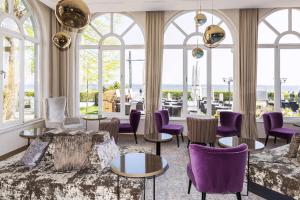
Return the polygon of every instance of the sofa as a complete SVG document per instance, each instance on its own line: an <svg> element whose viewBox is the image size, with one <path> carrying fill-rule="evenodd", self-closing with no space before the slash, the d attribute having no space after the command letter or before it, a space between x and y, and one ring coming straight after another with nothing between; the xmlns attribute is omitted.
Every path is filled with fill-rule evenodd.
<svg viewBox="0 0 300 200"><path fill-rule="evenodd" d="M57 200L55 199L64 200L112 200L117 199L117 175L113 174L110 170L100 171L97 166L92 164L89 168L82 170L78 170L67 172L59 172L55 171L53 162L50 158L53 151L54 150L49 147L39 165L32 169L31 170L23 166L19 161L22 156L22 153L15 156L7 160L0 162L0 199L11 200L21 199L24 200ZM120 199L138 200L143 198L144 185L142 179L129 179L120 177ZM144 148L130 147L120 147L121 153L132 152L147 152L150 151Z"/></svg>

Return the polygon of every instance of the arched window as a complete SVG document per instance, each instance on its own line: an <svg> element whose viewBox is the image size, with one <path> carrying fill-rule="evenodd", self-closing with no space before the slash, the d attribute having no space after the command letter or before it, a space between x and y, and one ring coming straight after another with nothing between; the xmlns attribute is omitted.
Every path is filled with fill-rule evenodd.
<svg viewBox="0 0 300 200"><path fill-rule="evenodd" d="M86 114L109 113L120 113L128 115L131 109L139 108L143 110L144 94L144 61L145 57L144 46L144 37L140 27L136 24L132 18L126 15L117 13L105 13L107 14L96 15L88 26L80 36L79 54L80 88L80 114Z"/></svg>
<svg viewBox="0 0 300 200"><path fill-rule="evenodd" d="M0 121L1 127L13 124L19 124L39 117L39 102L38 67L39 63L38 58L39 41L37 24L33 16L32 9L26 0L0 0L0 55L2 56L0 66L0 72L1 76L0 83L0 96L1 100L0 107Z"/></svg>
<svg viewBox="0 0 300 200"><path fill-rule="evenodd" d="M300 60L300 9L283 9L273 11L261 19L259 26L258 41L258 61L257 84L257 117L260 117L264 112L275 111L282 111L285 117L295 117L300 116L299 112L300 92L299 74L300 70L299 66Z"/></svg>
<svg viewBox="0 0 300 200"><path fill-rule="evenodd" d="M200 27L196 27L194 19L196 12L183 12L173 18L169 23L165 32L164 47L164 57L162 83L162 107L169 110L172 117L183 117L190 114L211 115L215 115L221 110L232 110L233 94L233 51L234 47L233 43L232 34L225 19L217 13L213 15L205 11L208 20L206 24ZM204 47L202 38L206 27L212 24L212 18L214 23L220 26L226 31L226 38L222 42L218 48L211 49ZM192 51L197 45L204 50L204 56L199 59L195 59L192 55Z"/></svg>

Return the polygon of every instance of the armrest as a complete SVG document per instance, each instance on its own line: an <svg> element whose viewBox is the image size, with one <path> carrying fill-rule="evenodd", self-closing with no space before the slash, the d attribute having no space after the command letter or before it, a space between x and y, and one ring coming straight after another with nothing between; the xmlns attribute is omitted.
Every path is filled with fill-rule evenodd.
<svg viewBox="0 0 300 200"><path fill-rule="evenodd" d="M65 125L74 124L80 124L81 122L80 123L80 118L74 117L67 117L64 119L64 123Z"/></svg>

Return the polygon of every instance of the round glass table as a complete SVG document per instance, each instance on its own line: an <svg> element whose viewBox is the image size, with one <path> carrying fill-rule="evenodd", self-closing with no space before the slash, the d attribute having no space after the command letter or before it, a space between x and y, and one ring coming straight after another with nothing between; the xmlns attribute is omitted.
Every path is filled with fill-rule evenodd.
<svg viewBox="0 0 300 200"><path fill-rule="evenodd" d="M19 135L19 136L28 140L27 144L28 146L30 145L30 141L31 139L35 139L40 135L42 134L43 130L43 128L30 128L32 129L28 129L20 132Z"/></svg>
<svg viewBox="0 0 300 200"><path fill-rule="evenodd" d="M99 121L98 126L98 130L100 130L100 121L108 118L106 117L101 116L103 115L86 115L81 118L86 121L86 131L88 126L88 121Z"/></svg>
<svg viewBox="0 0 300 200"><path fill-rule="evenodd" d="M153 178L153 199L155 199L155 177L160 175L164 173L168 168L169 167L167 161L163 158L159 156L151 154L141 153L126 153L128 154L121 155L114 160L111 164L111 169L113 173L117 174L118 178L118 184L117 188L118 192L118 199L120 199L120 197L119 176L130 178L143 178L144 180L144 200L145 198L145 182L146 178Z"/></svg>
<svg viewBox="0 0 300 200"><path fill-rule="evenodd" d="M145 141L152 142L152 143L156 143L156 155L161 155L161 143L164 143L172 141L173 137L172 135L165 133L155 133L153 134L148 134L144 136Z"/></svg>
<svg viewBox="0 0 300 200"><path fill-rule="evenodd" d="M250 153L257 150L261 150L265 148L265 146L263 143L253 139L244 138L240 138L235 136L233 137L223 137L218 140L218 144L222 147L226 148L235 147L241 144L247 144L248 146L248 151L247 170L247 192L245 196L248 196L249 192L249 189L248 184L250 180L249 165L250 167Z"/></svg>

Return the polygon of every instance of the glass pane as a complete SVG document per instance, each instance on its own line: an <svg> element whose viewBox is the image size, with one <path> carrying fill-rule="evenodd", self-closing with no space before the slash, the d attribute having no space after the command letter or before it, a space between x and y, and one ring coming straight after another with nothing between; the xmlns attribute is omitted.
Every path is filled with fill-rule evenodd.
<svg viewBox="0 0 300 200"><path fill-rule="evenodd" d="M203 44L203 36L199 36L201 35L197 36L194 36L190 38L187 42L188 45L192 45Z"/></svg>
<svg viewBox="0 0 300 200"><path fill-rule="evenodd" d="M35 79L36 81L35 72L36 67L35 50L35 44L28 41L25 41L25 56L24 75L25 79L24 80L24 95L25 93L24 100L24 120L26 121L31 120L35 118L35 96L36 98L35 91Z"/></svg>
<svg viewBox="0 0 300 200"><path fill-rule="evenodd" d="M298 117L300 116L299 112L300 94L299 75L300 71L299 67L300 59L300 49L284 49L280 50L280 66L281 88L281 105L283 114L287 117Z"/></svg>
<svg viewBox="0 0 300 200"><path fill-rule="evenodd" d="M5 37L3 44L4 49L3 58L3 71L6 72L5 77L3 83L3 122L15 121L19 119L19 99L20 77L20 42L18 39L7 37Z"/></svg>
<svg viewBox="0 0 300 200"><path fill-rule="evenodd" d="M25 0L14 0L14 7L13 11L16 17L20 18L19 19L23 17L28 11L28 10L24 1Z"/></svg>
<svg viewBox="0 0 300 200"><path fill-rule="evenodd" d="M5 18L1 23L1 27L17 32L19 32L19 30L18 26L14 20L10 18Z"/></svg>
<svg viewBox="0 0 300 200"><path fill-rule="evenodd" d="M126 53L125 72L125 83L126 87L125 90L125 114L128 115L132 109L144 110L144 102L145 80L145 65L144 67L145 61L145 53L144 49L129 49L131 50L126 50L125 55Z"/></svg>
<svg viewBox="0 0 300 200"><path fill-rule="evenodd" d="M111 36L112 37L105 38L103 42L102 41L102 45L121 45L121 43L119 39L115 37Z"/></svg>
<svg viewBox="0 0 300 200"><path fill-rule="evenodd" d="M212 98L213 96L212 105L212 115L219 115L221 111L225 111L232 110L233 100L233 54L231 49L212 49Z"/></svg>
<svg viewBox="0 0 300 200"><path fill-rule="evenodd" d="M195 59L192 55L192 50L188 50L188 54L188 99L187 104L188 114L198 114L203 115L207 113L207 52L208 51L204 50L204 55L203 57L199 59Z"/></svg>
<svg viewBox="0 0 300 200"><path fill-rule="evenodd" d="M224 30L226 35L225 38L221 43L222 44L233 44L233 40L232 37L231 32L226 24L224 22L219 26Z"/></svg>
<svg viewBox="0 0 300 200"><path fill-rule="evenodd" d="M111 32L111 14L105 14L103 15L102 15L98 17L91 22L94 27L96 27L99 32L103 35L107 34Z"/></svg>
<svg viewBox="0 0 300 200"><path fill-rule="evenodd" d="M257 64L257 93L256 114L257 118L261 118L264 113L273 111L274 109L274 55L274 49L270 48L258 48L258 52L257 57L258 55Z"/></svg>
<svg viewBox="0 0 300 200"><path fill-rule="evenodd" d="M194 18L196 14L196 12L191 12L184 14L175 19L174 21L185 33L190 34L194 32L196 32L196 26Z"/></svg>
<svg viewBox="0 0 300 200"><path fill-rule="evenodd" d="M300 44L300 39L297 35L289 34L284 36L280 39L279 43L284 44Z"/></svg>
<svg viewBox="0 0 300 200"><path fill-rule="evenodd" d="M133 20L126 16L121 14L116 13L116 14L113 15L113 32L118 35L121 35L133 22Z"/></svg>
<svg viewBox="0 0 300 200"><path fill-rule="evenodd" d="M6 0L0 0L0 9L3 13L4 12L8 13L8 1Z"/></svg>
<svg viewBox="0 0 300 200"><path fill-rule="evenodd" d="M280 10L273 13L264 19L267 21L279 32L281 33L285 31L288 31L288 9L283 9L285 10Z"/></svg>
<svg viewBox="0 0 300 200"><path fill-rule="evenodd" d="M101 37L100 36L91 26L87 26L82 34L81 39L81 44L84 45L98 45L100 41Z"/></svg>
<svg viewBox="0 0 300 200"><path fill-rule="evenodd" d="M143 45L144 43L144 37L142 32L138 25L134 25L130 30L131 31L127 32L123 38L124 41L126 45Z"/></svg>
<svg viewBox="0 0 300 200"><path fill-rule="evenodd" d="M300 33L300 10L296 9L293 9L292 12L292 30Z"/></svg>
<svg viewBox="0 0 300 200"><path fill-rule="evenodd" d="M23 26L25 34L30 37L35 37L35 34L33 24L31 18L28 17L24 22Z"/></svg>
<svg viewBox="0 0 300 200"><path fill-rule="evenodd" d="M121 107L120 100L120 95L121 91L120 90L121 86L120 79L120 51L118 50L106 50L102 52L102 53L103 75L102 73L103 89L103 112L120 112L120 105Z"/></svg>
<svg viewBox="0 0 300 200"><path fill-rule="evenodd" d="M80 55L79 53L80 59L79 58L80 64L80 81L79 85L80 89L80 113L83 114L97 114L98 112L98 90L99 92L98 83L98 50L84 49L85 50L80 50Z"/></svg>
<svg viewBox="0 0 300 200"><path fill-rule="evenodd" d="M183 109L183 98L182 100L183 94L183 49L164 49L163 69L162 80L162 109L168 109L171 117L181 117Z"/></svg>
<svg viewBox="0 0 300 200"><path fill-rule="evenodd" d="M165 32L164 37L164 44L183 44L185 37L173 24L170 24Z"/></svg>
<svg viewBox="0 0 300 200"><path fill-rule="evenodd" d="M261 44L274 44L275 41L278 35L268 27L265 23L266 22L262 22L259 24L258 31L258 43Z"/></svg>

